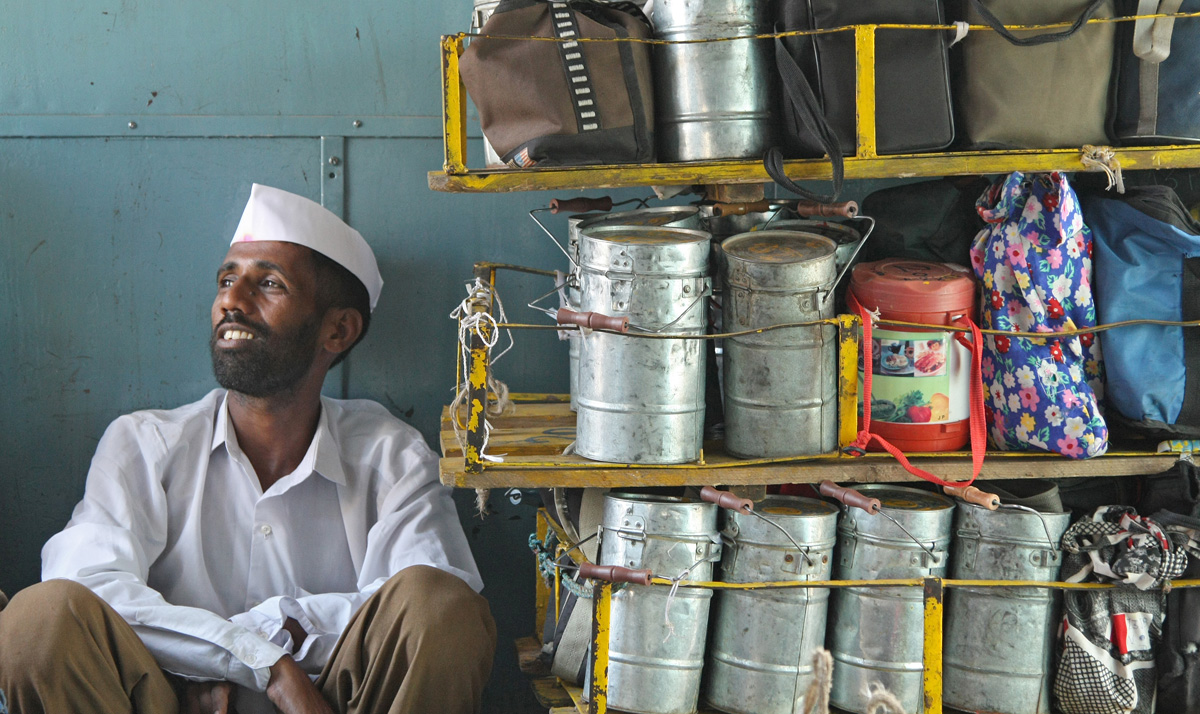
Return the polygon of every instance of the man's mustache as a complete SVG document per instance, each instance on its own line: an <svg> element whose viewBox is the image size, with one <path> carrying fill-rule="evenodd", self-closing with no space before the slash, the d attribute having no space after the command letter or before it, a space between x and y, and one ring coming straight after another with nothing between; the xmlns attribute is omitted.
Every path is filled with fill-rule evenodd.
<svg viewBox="0 0 1200 714"><path fill-rule="evenodd" d="M245 328L259 337L266 337L270 335L270 329L264 324L255 322L235 313L228 313L214 328L213 332L214 338L218 336L221 330L233 327L238 327Z"/></svg>

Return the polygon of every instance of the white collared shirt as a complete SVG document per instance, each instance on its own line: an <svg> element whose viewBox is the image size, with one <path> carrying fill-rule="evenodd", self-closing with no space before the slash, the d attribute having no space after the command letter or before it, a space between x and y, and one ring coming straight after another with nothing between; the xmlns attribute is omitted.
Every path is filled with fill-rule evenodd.
<svg viewBox="0 0 1200 714"><path fill-rule="evenodd" d="M288 652L312 675L320 671L355 610L392 575L408 566L426 564L457 575L478 592L482 584L448 489L437 481L437 459L418 432L372 401L324 399L316 435L298 468L263 492L252 465L239 447L222 390L215 390L198 402L169 411L149 410L122 416L111 424L100 441L88 473L85 494L66 527L43 547L43 579L68 578L91 588L130 623L164 669L195 679L228 680L257 692L265 690L271 665ZM282 621L290 615L310 634L296 653ZM264 699L243 690L238 708L259 709L245 699Z"/></svg>

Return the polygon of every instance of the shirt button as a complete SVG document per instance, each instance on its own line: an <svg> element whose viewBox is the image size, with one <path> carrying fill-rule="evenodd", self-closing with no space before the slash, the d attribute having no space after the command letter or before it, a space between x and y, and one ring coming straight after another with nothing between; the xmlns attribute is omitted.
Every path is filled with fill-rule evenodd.
<svg viewBox="0 0 1200 714"><path fill-rule="evenodd" d="M272 528L266 524L262 524L259 529L263 536L270 536L272 532Z"/></svg>

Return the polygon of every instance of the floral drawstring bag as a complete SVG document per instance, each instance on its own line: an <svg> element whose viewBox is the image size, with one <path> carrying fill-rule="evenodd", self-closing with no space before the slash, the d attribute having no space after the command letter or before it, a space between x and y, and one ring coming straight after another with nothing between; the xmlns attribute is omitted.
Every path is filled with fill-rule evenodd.
<svg viewBox="0 0 1200 714"><path fill-rule="evenodd" d="M1104 454L1108 444L1108 429L1097 405L1103 389L1100 344L1093 333L1080 331L1097 325L1092 291L1092 237L1083 219L1077 196L1062 173L1026 174L1016 171L987 189L977 203L977 210L988 226L977 235L971 250L972 265L983 286L981 327L1026 336L986 335L982 365L990 439L999 450L1036 450L1060 453L1073 459Z"/></svg>

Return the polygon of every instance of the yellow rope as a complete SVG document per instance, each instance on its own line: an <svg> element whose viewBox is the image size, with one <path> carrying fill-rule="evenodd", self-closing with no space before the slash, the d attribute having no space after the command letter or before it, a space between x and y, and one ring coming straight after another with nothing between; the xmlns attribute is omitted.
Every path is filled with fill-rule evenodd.
<svg viewBox="0 0 1200 714"><path fill-rule="evenodd" d="M1077 328L1051 332L1023 332L980 328L983 334L1035 339L1048 339L1086 335L1122 327L1144 325L1175 327L1200 327L1200 320L1182 321L1173 321L1149 319L1135 319L1082 328ZM779 324L733 332L700 335L668 333L663 334L630 332L624 333L603 329L593 329L594 332L649 339L725 339L767 332L775 330L817 326L822 324L837 325L836 317L820 320ZM949 332L969 332L970 328L963 326L912 322L882 319L877 321L877 325ZM570 325L563 326L501 322L495 326L504 329L560 330L578 330L578 326Z"/></svg>
<svg viewBox="0 0 1200 714"><path fill-rule="evenodd" d="M923 585L925 579L919 578L903 579L806 581L780 581L745 583L733 583L714 581L679 581L679 587L725 590L743 590L812 588L835 589L858 587L917 587ZM966 580L942 579L942 586L948 588L962 587L967 588L1014 587L1071 590L1111 589L1117 586L1112 583L1079 583L1031 581L985 580ZM1169 581L1169 588L1191 588L1200 587L1200 579ZM670 579L656 576L651 579L651 585L673 586L676 582Z"/></svg>
<svg viewBox="0 0 1200 714"><path fill-rule="evenodd" d="M623 42L656 45L679 45L734 41L739 40L759 40L800 36L807 36L855 31L856 24L840 27L809 30L796 30L731 37L679 40L624 37L602 38L574 37L566 38L535 36L496 35L480 33L457 33L456 38L486 38L495 40L565 42ZM1133 21L1140 19L1171 18L1182 19L1200 17L1200 12L1143 15L1105 18L1092 18L1085 24L1101 24ZM893 30L919 30L958 31L958 25L896 24L876 24L876 29ZM1047 24L1025 25L1005 25L1006 29L1013 31L1034 31L1064 29L1073 25L1068 22ZM968 25L969 31L994 31L989 25Z"/></svg>

